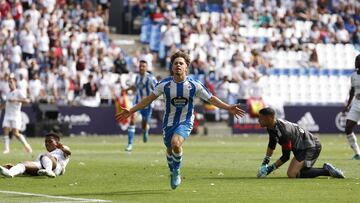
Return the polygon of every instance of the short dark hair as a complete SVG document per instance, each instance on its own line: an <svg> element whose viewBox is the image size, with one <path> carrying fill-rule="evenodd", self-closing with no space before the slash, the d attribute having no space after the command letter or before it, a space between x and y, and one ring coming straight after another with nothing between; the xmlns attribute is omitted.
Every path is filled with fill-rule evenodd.
<svg viewBox="0 0 360 203"><path fill-rule="evenodd" d="M182 51L179 51L177 52L171 56L171 64L174 64L172 63L176 60L175 59L180 57L184 59L188 67L189 67L191 61L190 60L190 56L186 53Z"/></svg>
<svg viewBox="0 0 360 203"><path fill-rule="evenodd" d="M355 61L355 67L356 69L360 69L360 54L356 56Z"/></svg>
<svg viewBox="0 0 360 203"><path fill-rule="evenodd" d="M45 139L52 137L53 138L57 141L60 141L60 137L57 133L53 132L51 132L45 135Z"/></svg>
<svg viewBox="0 0 360 203"><path fill-rule="evenodd" d="M140 60L139 63L143 63L148 64L146 60Z"/></svg>
<svg viewBox="0 0 360 203"><path fill-rule="evenodd" d="M273 116L275 115L275 113L274 109L270 108L271 107L267 107L262 109L259 111L259 114L266 116L270 115Z"/></svg>

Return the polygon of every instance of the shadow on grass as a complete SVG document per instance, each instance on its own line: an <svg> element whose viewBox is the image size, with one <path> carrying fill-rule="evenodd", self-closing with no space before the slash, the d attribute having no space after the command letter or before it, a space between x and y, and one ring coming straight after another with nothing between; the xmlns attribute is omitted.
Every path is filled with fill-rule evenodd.
<svg viewBox="0 0 360 203"><path fill-rule="evenodd" d="M290 178L284 177L268 177L264 178L250 177L227 177L221 176L223 177L205 177L201 179L216 180L264 180L269 179L274 180L278 179L281 180L288 179Z"/></svg>
<svg viewBox="0 0 360 203"><path fill-rule="evenodd" d="M143 189L145 190L139 190L121 191L104 192L92 193L74 193L62 194L62 196L74 196L78 197L87 196L109 196L120 196L125 195L123 196L140 195L162 195L172 191L169 189L150 190Z"/></svg>

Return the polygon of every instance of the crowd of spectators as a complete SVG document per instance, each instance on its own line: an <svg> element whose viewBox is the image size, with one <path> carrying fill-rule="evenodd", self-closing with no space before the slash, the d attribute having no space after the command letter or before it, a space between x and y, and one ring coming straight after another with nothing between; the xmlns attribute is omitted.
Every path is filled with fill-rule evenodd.
<svg viewBox="0 0 360 203"><path fill-rule="evenodd" d="M7 79L14 76L17 80L17 86L34 102L52 103L62 105L82 104L89 106L97 106L101 103L111 103L114 96L114 84L119 83L118 74L129 72L125 59L125 53L109 39L109 31L108 24L110 0L0 0L0 11L1 15L0 26L0 42L1 46L0 63L0 96L3 100L9 90Z"/></svg>
<svg viewBox="0 0 360 203"><path fill-rule="evenodd" d="M205 0L189 0L185 1L175 0L170 1L160 0L149 0L131 4L133 11L146 20L150 19L152 24L162 24L161 35L161 42L165 47L165 66L169 66L169 56L178 49L188 51L193 59L189 72L196 76L215 77L215 83L223 87L215 88L219 95L229 95L226 81L231 81L239 84L238 100L253 96L253 92L259 93L257 84L260 76L268 74L271 67L276 67L278 61L276 56L279 51L300 53L300 61L294 66L309 68L322 68L315 48L317 44L339 43L350 44L360 49L360 2L355 0L249 0L223 0L222 5L209 3ZM266 32L261 36L260 30ZM243 87L248 87L245 93ZM249 34L251 30L256 32ZM284 64L290 66L295 64Z"/></svg>

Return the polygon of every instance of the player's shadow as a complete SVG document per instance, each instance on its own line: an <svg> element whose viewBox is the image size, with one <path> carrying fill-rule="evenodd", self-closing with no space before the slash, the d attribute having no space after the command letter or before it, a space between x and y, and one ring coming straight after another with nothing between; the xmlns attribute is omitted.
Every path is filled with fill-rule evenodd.
<svg viewBox="0 0 360 203"><path fill-rule="evenodd" d="M253 176L249 177L228 177L221 176L217 177L205 177L201 179L214 180L256 180L273 179L288 179L290 178L284 177L269 177L263 178L251 177Z"/></svg>
<svg viewBox="0 0 360 203"><path fill-rule="evenodd" d="M106 192L96 193L76 193L62 194L65 196L74 196L78 197L87 196L95 196L97 195L102 196L106 195L107 196L123 196L142 195L162 195L172 191L169 189L150 190L143 189L145 190L139 190L121 191Z"/></svg>

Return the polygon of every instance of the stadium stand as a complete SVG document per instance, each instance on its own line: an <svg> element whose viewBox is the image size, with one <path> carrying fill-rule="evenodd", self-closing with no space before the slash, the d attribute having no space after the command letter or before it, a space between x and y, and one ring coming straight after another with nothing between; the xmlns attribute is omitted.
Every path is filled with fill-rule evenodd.
<svg viewBox="0 0 360 203"><path fill-rule="evenodd" d="M143 24L141 30L141 41L145 44L149 44L150 49L158 54L159 58L164 61L163 65L169 69L168 56L177 48L188 51L199 66L193 66L190 72L197 78L205 78L198 75L208 75L214 72L216 77L215 83L220 82L225 75L231 80L230 88L232 93L237 94L237 84L241 83L240 75L245 71L256 85L263 87L263 96L275 100L281 100L285 103L295 104L316 103L343 103L346 99L349 87L349 77L354 67L354 58L359 52L359 44L360 4L356 1L291 1L260 0L256 1L223 1L223 4L209 4L205 1L173 1L169 3L164 2L148 1L141 6L148 15L143 15ZM161 22L154 20L154 7L157 11L161 10L164 17ZM254 78L260 77L260 82L255 82Z"/></svg>
<svg viewBox="0 0 360 203"><path fill-rule="evenodd" d="M281 99L286 103L344 103L349 87L349 77L353 69L354 58L360 51L360 7L358 1L307 1L265 0L243 1L227 0L220 3L210 3L196 0L182 1L178 0L166 1L145 0L139 1L129 0L124 2L125 6L130 8L134 19L142 18L140 41L151 50L143 49L132 55L128 54L109 38L108 20L110 1L74 0L52 0L34 1L6 0L0 0L1 17L0 40L2 46L0 60L0 90L1 98L8 90L6 79L11 76L18 78L20 88L35 102L55 103L59 105L79 105L88 103L83 86L88 82L89 74L93 75L95 96L90 105L109 104L114 97L116 87L125 86L135 72L140 58L146 58L158 66L157 59L162 67L169 68L169 55L178 49L187 50L191 55L193 60L189 72L195 77L217 87L223 84L223 79L226 75L230 84L217 89L231 93L228 99L232 102L258 95L275 100Z"/></svg>

